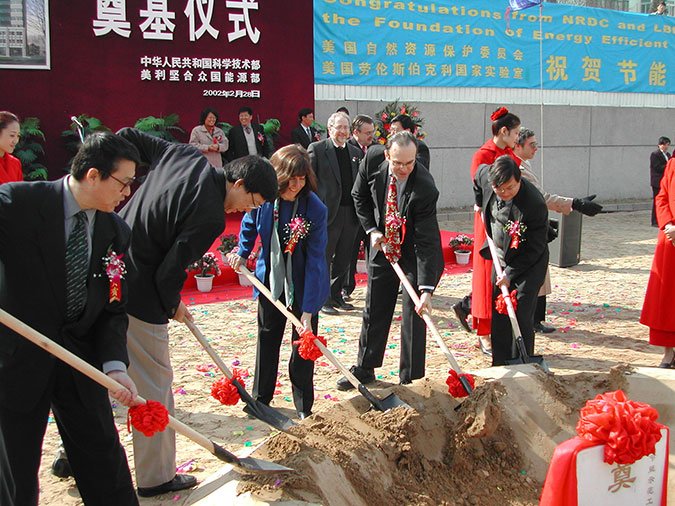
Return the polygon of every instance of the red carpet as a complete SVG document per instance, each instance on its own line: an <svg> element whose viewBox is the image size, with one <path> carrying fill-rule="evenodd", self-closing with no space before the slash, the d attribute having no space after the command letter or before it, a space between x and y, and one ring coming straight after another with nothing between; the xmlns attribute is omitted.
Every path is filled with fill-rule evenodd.
<svg viewBox="0 0 675 506"><path fill-rule="evenodd" d="M214 278L212 291L203 293L197 290L193 272L189 272L181 294L184 302L188 305L203 304L248 298L252 298L252 288L248 286L240 286L238 276L229 266L223 264L221 254L216 248L221 244L218 238L209 250L215 253L221 264L221 274ZM459 234L456 232L441 230L441 237L445 264L444 275L462 274L471 270L471 262L467 265L458 265L455 260L454 253L448 244L451 238ZM227 224L224 234L238 234L242 215L241 213L227 215ZM367 274L357 274L356 280L359 286L367 284Z"/></svg>

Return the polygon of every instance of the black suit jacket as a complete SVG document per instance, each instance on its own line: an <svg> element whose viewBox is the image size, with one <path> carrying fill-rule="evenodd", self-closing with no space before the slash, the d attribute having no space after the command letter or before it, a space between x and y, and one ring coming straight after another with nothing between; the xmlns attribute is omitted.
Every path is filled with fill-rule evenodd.
<svg viewBox="0 0 675 506"><path fill-rule="evenodd" d="M300 125L291 131L291 139L292 143L302 145L306 150L311 143L316 141L316 137L318 133L313 127L310 126L311 138L307 136L305 129Z"/></svg>
<svg viewBox="0 0 675 506"><path fill-rule="evenodd" d="M518 248L510 248L510 235L504 234L504 244L496 244L504 253L504 259L505 265L504 272L511 283L524 279L532 279L535 284L539 278L537 289L543 282L548 263L549 253L547 242L548 234L548 210L543 195L535 186L521 177L521 188L514 198L509 217L511 221L519 221L527 227L523 234ZM493 220L490 209L494 192L488 180L489 165L480 165L474 180L475 203L482 209L488 235L492 238L491 224ZM481 256L487 259L492 259L486 239L480 250Z"/></svg>
<svg viewBox="0 0 675 506"><path fill-rule="evenodd" d="M340 170L334 146L332 139L327 139L310 144L308 151L313 169L317 177L318 187L317 193L328 209L328 218L327 223L329 227L337 215L342 195L342 184ZM353 179L355 180L358 172L359 163L363 155L361 150L348 143L345 145L349 151Z"/></svg>
<svg viewBox="0 0 675 506"><path fill-rule="evenodd" d="M652 188L660 188L660 182L663 176L667 160L663 152L659 149L658 149L650 154L650 184ZM670 154L666 153L666 154L670 160Z"/></svg>
<svg viewBox="0 0 675 506"><path fill-rule="evenodd" d="M439 228L436 211L437 202L439 194L433 178L429 172L416 164L405 185L399 211L405 219L405 234L402 241L400 262L405 272L417 272L417 285L436 286L442 274L444 266ZM358 218L364 230L377 229L384 233L384 222L387 190L389 182L389 161L384 161L378 168L369 170L366 164L361 164L352 193ZM383 254L377 254L375 260L387 262Z"/></svg>
<svg viewBox="0 0 675 506"><path fill-rule="evenodd" d="M109 281L104 271L103 260L110 248L118 254L126 254L130 233L128 226L114 213L96 212L88 277L86 306L78 321L66 323L66 283L63 184L62 180L47 182L13 183L0 186L0 307L99 369L104 362L116 360L128 364L126 345L127 316L125 310L127 298L127 281L122 279L122 302L110 302ZM48 353L4 326L0 326L0 405L17 410L31 410L44 393L57 359ZM96 399L103 388L78 372L73 372L78 390L85 404L88 399Z"/></svg>
<svg viewBox="0 0 675 506"><path fill-rule="evenodd" d="M226 191L226 181L223 169L213 167L199 151L191 145L171 143L130 128L126 128L117 133L138 147L142 161L148 164L150 169L144 182L119 213L133 230L129 252L129 277L130 295L127 309L129 314L148 323L163 324L173 317L180 301L180 292L187 276L185 269L205 253L225 228L224 202Z"/></svg>
<svg viewBox="0 0 675 506"><path fill-rule="evenodd" d="M248 148L243 128L240 124L231 128L228 133L229 148L225 154L228 161L231 161L249 155ZM263 127L259 124L255 123L251 123L251 127L254 133L256 146L259 154L266 158L270 158L272 154L272 147L264 133Z"/></svg>

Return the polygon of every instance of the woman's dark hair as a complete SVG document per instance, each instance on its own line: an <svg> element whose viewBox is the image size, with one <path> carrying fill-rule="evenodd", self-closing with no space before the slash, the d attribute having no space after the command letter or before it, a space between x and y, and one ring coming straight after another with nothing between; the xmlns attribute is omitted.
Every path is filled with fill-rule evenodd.
<svg viewBox="0 0 675 506"><path fill-rule="evenodd" d="M501 107L492 114L492 133L495 137L503 127L506 127L509 131L520 126L521 122L519 118L514 114L510 112L504 107Z"/></svg>
<svg viewBox="0 0 675 506"><path fill-rule="evenodd" d="M95 168L99 171L102 180L108 179L117 168L117 164L121 159L132 161L137 166L141 163L139 151L132 143L120 136L109 132L96 132L87 136L72 161L70 174L78 181L82 180L90 168Z"/></svg>
<svg viewBox="0 0 675 506"><path fill-rule="evenodd" d="M0 131L6 128L12 123L17 122L15 123L20 123L19 118L11 112L7 111L0 111Z"/></svg>
<svg viewBox="0 0 675 506"><path fill-rule="evenodd" d="M265 201L272 201L276 198L278 191L277 175L273 167L267 159L255 155L249 155L233 160L224 167L226 181L233 183L242 178L246 190L250 193L259 193Z"/></svg>
<svg viewBox="0 0 675 506"><path fill-rule="evenodd" d="M307 151L302 147L294 144L285 146L274 153L270 160L271 163L275 169L279 186L279 194L284 193L288 187L289 181L292 177L305 176L306 180L306 184L297 196L304 196L311 191L317 192L317 181Z"/></svg>
<svg viewBox="0 0 675 506"><path fill-rule="evenodd" d="M204 125L206 119L209 114L213 114L216 118L216 123L218 120L219 116L217 112L212 108L205 108L201 113L199 123L200 125Z"/></svg>

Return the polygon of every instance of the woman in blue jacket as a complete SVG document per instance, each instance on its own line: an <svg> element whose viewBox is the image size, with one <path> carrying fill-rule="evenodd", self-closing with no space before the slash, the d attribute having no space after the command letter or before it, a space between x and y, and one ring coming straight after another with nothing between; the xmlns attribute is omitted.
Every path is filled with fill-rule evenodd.
<svg viewBox="0 0 675 506"><path fill-rule="evenodd" d="M245 215L241 223L238 254L230 256L230 264L236 271L251 254L258 236L261 240L261 251L256 264L255 274L300 320L306 328L316 334L318 329L318 312L327 298L329 290L329 278L325 258L327 238L327 209L316 194L316 180L306 149L296 145L289 145L277 151L270 160L276 171L279 185L279 197L273 202L267 202ZM269 301L254 289L254 296L258 296L258 337L253 394L256 399L267 404L271 403L277 380L280 348L286 324L286 317ZM310 415L314 399L313 373L315 364L299 356L297 346L293 346L289 366L294 402L300 420ZM292 328L292 341L299 339L297 330Z"/></svg>

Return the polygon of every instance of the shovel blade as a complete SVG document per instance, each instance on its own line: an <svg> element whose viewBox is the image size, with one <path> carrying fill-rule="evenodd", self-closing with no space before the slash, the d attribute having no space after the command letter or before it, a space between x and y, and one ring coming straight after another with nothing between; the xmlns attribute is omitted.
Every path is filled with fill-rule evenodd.
<svg viewBox="0 0 675 506"><path fill-rule="evenodd" d="M295 471L292 469L276 463L262 460L251 457L247 457L243 458L239 458L237 463L233 465L241 470L251 473L260 474L268 474L285 473Z"/></svg>
<svg viewBox="0 0 675 506"><path fill-rule="evenodd" d="M273 408L259 401L251 399L244 408L244 412L280 431L284 432L288 432L290 428L296 425L292 420Z"/></svg>
<svg viewBox="0 0 675 506"><path fill-rule="evenodd" d="M358 387L359 392L371 403L372 407L379 411L384 412L397 407L402 407L413 408L392 393L390 394L383 399L379 399L362 384L359 382Z"/></svg>

